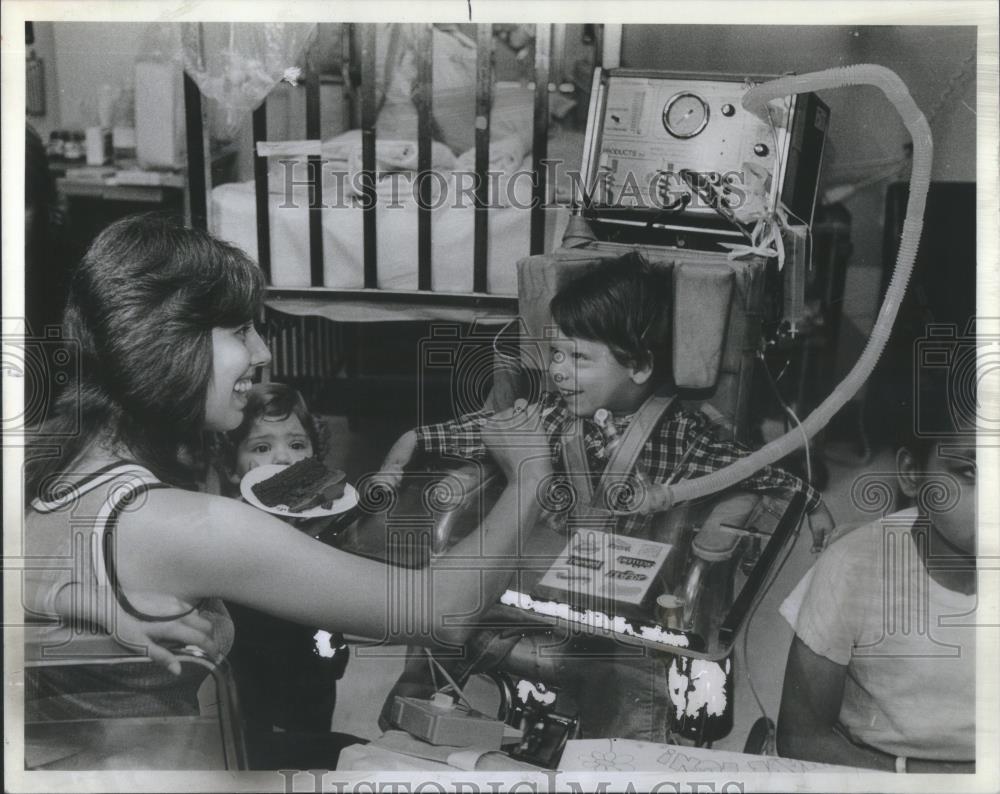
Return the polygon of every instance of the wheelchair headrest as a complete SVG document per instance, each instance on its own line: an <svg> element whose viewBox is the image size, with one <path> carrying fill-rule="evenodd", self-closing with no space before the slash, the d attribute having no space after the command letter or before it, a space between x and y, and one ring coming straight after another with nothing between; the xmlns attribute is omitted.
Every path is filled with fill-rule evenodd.
<svg viewBox="0 0 1000 794"><path fill-rule="evenodd" d="M736 278L744 264L727 262L724 255L680 251L672 249L652 249L609 243L590 243L584 247L559 249L549 254L530 256L518 262L519 310L527 337L533 344L551 337L555 331L549 308L550 301L563 284L601 262L637 248L652 266L671 270L673 283L672 340L668 351L653 349L654 358L658 352L668 352L673 361L673 379L678 389L707 390L715 388L723 362L727 331ZM538 367L537 355L525 346L521 354L526 365Z"/></svg>

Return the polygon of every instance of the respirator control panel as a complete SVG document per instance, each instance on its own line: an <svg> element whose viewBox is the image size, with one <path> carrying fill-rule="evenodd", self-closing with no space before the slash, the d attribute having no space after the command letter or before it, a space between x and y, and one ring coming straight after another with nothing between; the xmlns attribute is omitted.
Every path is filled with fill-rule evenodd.
<svg viewBox="0 0 1000 794"><path fill-rule="evenodd" d="M713 231L722 237L742 235L747 227L779 205L807 223L815 200L821 155L828 121L828 109L813 94L782 98L769 102L766 120L742 108L742 96L755 84L772 78L597 69L592 92L583 163L584 204L597 221L632 225L689 225Z"/></svg>

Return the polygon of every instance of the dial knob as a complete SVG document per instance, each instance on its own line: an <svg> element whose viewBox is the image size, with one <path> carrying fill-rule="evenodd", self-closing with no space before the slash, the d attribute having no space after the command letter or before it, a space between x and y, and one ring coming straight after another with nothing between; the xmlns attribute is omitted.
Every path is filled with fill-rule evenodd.
<svg viewBox="0 0 1000 794"><path fill-rule="evenodd" d="M671 97L664 106L662 117L662 123L667 132L678 139L692 138L702 132L709 120L709 107L703 98L692 92L679 92Z"/></svg>

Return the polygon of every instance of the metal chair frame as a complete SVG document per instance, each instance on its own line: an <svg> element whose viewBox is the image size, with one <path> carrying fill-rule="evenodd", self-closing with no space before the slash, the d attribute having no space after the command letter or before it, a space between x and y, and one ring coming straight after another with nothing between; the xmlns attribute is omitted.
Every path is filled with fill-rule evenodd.
<svg viewBox="0 0 1000 794"><path fill-rule="evenodd" d="M224 658L214 661L199 652L182 649L174 652L182 665L194 665L203 669L213 681L216 699L214 705L219 726L224 770L243 770L249 768L236 687L230 666ZM111 638L106 635L98 635L91 638L74 638L74 646L81 648L71 656L46 655L44 645L28 638L25 642L25 671L57 667L135 664L155 664L149 657L128 654L120 649L114 650ZM206 707L199 696L202 711L196 719L213 716L211 709ZM32 725L47 724L48 721L25 722L26 731ZM143 719L139 718L122 717L119 719Z"/></svg>

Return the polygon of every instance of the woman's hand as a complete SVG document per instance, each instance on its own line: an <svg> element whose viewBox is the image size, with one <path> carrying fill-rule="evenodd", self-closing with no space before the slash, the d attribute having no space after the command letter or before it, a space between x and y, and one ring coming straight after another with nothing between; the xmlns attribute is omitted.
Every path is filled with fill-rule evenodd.
<svg viewBox="0 0 1000 794"><path fill-rule="evenodd" d="M405 468L411 461L417 449L418 443L417 434L413 429L403 434L391 447L378 472L371 480L372 485L379 485L394 489L399 485Z"/></svg>
<svg viewBox="0 0 1000 794"><path fill-rule="evenodd" d="M485 420L482 429L483 441L492 456L498 463L509 482L516 482L520 472L528 468L533 474L543 476L551 471L551 448L543 427L540 404L528 405L524 399L518 399L512 408L497 413Z"/></svg>
<svg viewBox="0 0 1000 794"><path fill-rule="evenodd" d="M219 656L220 650L212 637L212 623L197 613L193 606L171 595L142 591L129 593L129 601L138 613L151 616L177 616L167 620L141 620L124 610L112 590L107 587L98 588L92 595L84 593L81 583L74 583L63 588L56 598L56 610L59 615L72 620L80 620L100 626L120 645L131 652L147 656L175 675L179 675L181 671L180 661L169 648L191 647L213 659Z"/></svg>
<svg viewBox="0 0 1000 794"><path fill-rule="evenodd" d="M214 639L211 622L202 616L190 605L172 596L152 593L129 593L129 599L139 612L148 615L181 615L168 621L148 621L135 618L119 607L116 611L112 633L117 642L146 655L176 676L181 673L181 662L172 651L183 648L201 653L214 661L221 653Z"/></svg>

